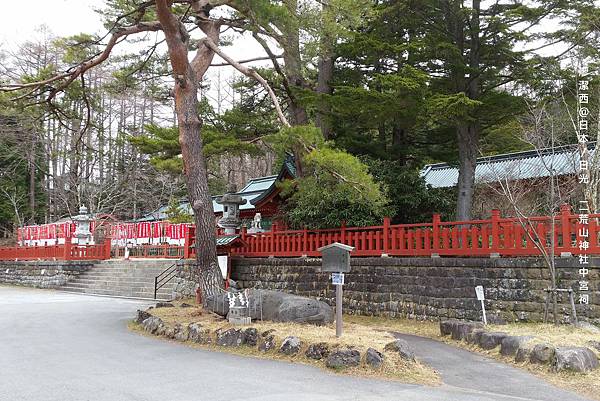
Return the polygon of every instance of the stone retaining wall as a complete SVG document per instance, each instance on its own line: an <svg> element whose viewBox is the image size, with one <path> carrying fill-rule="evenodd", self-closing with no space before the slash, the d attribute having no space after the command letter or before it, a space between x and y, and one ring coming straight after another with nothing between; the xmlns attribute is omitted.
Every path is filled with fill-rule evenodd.
<svg viewBox="0 0 600 401"><path fill-rule="evenodd" d="M56 288L64 285L71 279L88 270L94 265L94 261L0 261L0 283L27 286L41 288Z"/></svg>
<svg viewBox="0 0 600 401"><path fill-rule="evenodd" d="M474 286L484 285L486 298L485 304L490 320L517 321L542 321L546 293L542 290L549 286L549 274L542 261L536 258L378 258L355 258L351 260L352 271L346 274L344 290L344 310L348 313L366 315L396 316L423 319L438 318L481 319L481 307L475 296ZM335 288L330 284L329 273L315 273L315 268L321 264L321 260L316 258L238 258L233 260L232 277L243 288L258 288L280 290L306 296L316 297L332 304L335 297ZM600 324L600 258L593 258L590 265L589 283L590 305L579 305L575 294L579 318ZM556 261L559 287L578 289L579 267L577 258L561 258ZM560 302L561 320L568 320L569 304L565 295Z"/></svg>

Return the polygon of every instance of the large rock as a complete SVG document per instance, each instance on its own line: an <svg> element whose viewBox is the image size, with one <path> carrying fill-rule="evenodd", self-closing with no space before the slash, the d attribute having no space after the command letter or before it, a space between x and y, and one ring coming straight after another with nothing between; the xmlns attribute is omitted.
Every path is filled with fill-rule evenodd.
<svg viewBox="0 0 600 401"><path fill-rule="evenodd" d="M591 347L595 349L599 352L600 352L600 341L590 340L587 344Z"/></svg>
<svg viewBox="0 0 600 401"><path fill-rule="evenodd" d="M552 346L546 343L540 343L542 344L537 344L532 348L530 356L530 362L532 363L545 364L550 362L553 360L555 353L555 347Z"/></svg>
<svg viewBox="0 0 600 401"><path fill-rule="evenodd" d="M279 352L284 354L287 355L294 355L298 353L300 349L302 344L299 338L294 336L287 336L283 341L281 346L279 350Z"/></svg>
<svg viewBox="0 0 600 401"><path fill-rule="evenodd" d="M248 290L248 308L251 319L261 319L279 322L286 322L309 323L320 325L333 322L334 315L333 310L329 305L324 302L309 298L276 291L264 290ZM219 294L207 297L207 304L210 310L222 316L226 316L229 310L229 303L226 294Z"/></svg>
<svg viewBox="0 0 600 401"><path fill-rule="evenodd" d="M484 349L489 350L496 348L509 334L502 332L485 332L481 334L479 341L479 346Z"/></svg>
<svg viewBox="0 0 600 401"><path fill-rule="evenodd" d="M529 344L522 344L518 349L515 356L515 362L525 362L530 360L531 354L533 347Z"/></svg>
<svg viewBox="0 0 600 401"><path fill-rule="evenodd" d="M266 352L274 348L275 348L276 344L275 339L273 335L267 335L260 339L259 343L258 348L259 351Z"/></svg>
<svg viewBox="0 0 600 401"><path fill-rule="evenodd" d="M401 357L402 359L413 362L416 360L414 352L410 346L404 339L398 339L394 341L387 344L384 348L385 351L397 352Z"/></svg>
<svg viewBox="0 0 600 401"><path fill-rule="evenodd" d="M153 334L156 334L157 330L162 326L164 327L164 324L161 318L155 316L151 316L143 321L142 323L144 330Z"/></svg>
<svg viewBox="0 0 600 401"><path fill-rule="evenodd" d="M189 340L197 343L204 344L208 344L212 342L211 336L210 334L210 330L204 328L198 323L191 323L188 327Z"/></svg>
<svg viewBox="0 0 600 401"><path fill-rule="evenodd" d="M327 357L326 362L326 366L330 368L337 369L341 369L354 366L358 366L360 363L360 352L356 350L352 349L346 349L342 350L335 350Z"/></svg>
<svg viewBox="0 0 600 401"><path fill-rule="evenodd" d="M480 339L482 334L485 333L485 329L476 329L469 333L466 338L466 341L471 344L479 344Z"/></svg>
<svg viewBox="0 0 600 401"><path fill-rule="evenodd" d="M143 321L152 316L149 312L142 310L137 310L137 314L136 317L135 322L139 324L143 323Z"/></svg>
<svg viewBox="0 0 600 401"><path fill-rule="evenodd" d="M442 336L450 335L455 324L460 321L453 319L449 320L444 320L440 321L440 332Z"/></svg>
<svg viewBox="0 0 600 401"><path fill-rule="evenodd" d="M523 348L525 344L526 344L534 338L531 336L506 336L501 342L500 354L507 356L515 356L520 348Z"/></svg>
<svg viewBox="0 0 600 401"><path fill-rule="evenodd" d="M483 324L478 322L471 322L457 321L451 325L451 335L452 339L457 340L466 340L468 335L477 329L484 329Z"/></svg>
<svg viewBox="0 0 600 401"><path fill-rule="evenodd" d="M244 342L245 338L244 334L241 329L237 329L232 328L224 331L218 330L216 331L217 337L216 341L217 345L224 346L234 347L241 346Z"/></svg>
<svg viewBox="0 0 600 401"><path fill-rule="evenodd" d="M381 353L376 350L372 348L368 348L366 354L366 363L376 369L378 369L382 366L384 359L384 357Z"/></svg>
<svg viewBox="0 0 600 401"><path fill-rule="evenodd" d="M175 332L173 338L178 341L184 342L188 340L189 336L189 333L187 327L183 327L180 323L176 324L174 330Z"/></svg>
<svg viewBox="0 0 600 401"><path fill-rule="evenodd" d="M308 347L305 353L306 357L312 359L319 360L328 356L329 354L329 348L327 343L321 342L320 343L312 344Z"/></svg>
<svg viewBox="0 0 600 401"><path fill-rule="evenodd" d="M554 368L557 371L568 370L578 372L588 372L599 367L599 362L595 353L590 349L586 347L559 347L555 349Z"/></svg>
<svg viewBox="0 0 600 401"><path fill-rule="evenodd" d="M156 304L156 308L163 308L170 307L174 307L174 305L172 303L168 302L159 302Z"/></svg>

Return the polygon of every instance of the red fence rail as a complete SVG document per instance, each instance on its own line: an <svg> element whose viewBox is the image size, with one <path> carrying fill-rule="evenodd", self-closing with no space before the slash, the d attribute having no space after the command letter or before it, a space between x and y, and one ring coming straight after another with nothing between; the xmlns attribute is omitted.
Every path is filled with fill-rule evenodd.
<svg viewBox="0 0 600 401"><path fill-rule="evenodd" d="M110 258L110 241L105 241L105 244L93 245L82 245L72 244L69 239L63 244L48 246L26 246L0 247L0 260L100 260Z"/></svg>
<svg viewBox="0 0 600 401"><path fill-rule="evenodd" d="M432 223L391 225L389 219L384 219L383 225L366 227L342 227L334 229L312 230L278 230L275 224L270 232L248 234L244 228L241 233L245 245L230 250L231 254L250 257L282 257L319 256L318 248L337 241L354 247L353 256L463 256L537 256L541 254L540 247L549 250L553 241L556 256L562 253L600 255L599 230L600 213L588 215L588 224L583 224L579 215L572 213L568 205L564 205L554 220L549 216L530 217L525 220L514 218L502 218L498 211L492 211L491 219L448 222L442 222L439 215L434 215ZM113 247L111 256L110 239L103 245L78 246L68 242L63 245L27 247L0 247L0 260L16 260L55 259L70 260L124 258L125 247ZM129 248L129 258L190 258L195 256L194 238L196 233L193 226L186 232L185 245L140 245ZM584 239L588 245L586 250L580 248Z"/></svg>
<svg viewBox="0 0 600 401"><path fill-rule="evenodd" d="M233 254L251 257L264 257L268 256L283 257L319 256L318 248L334 242L340 242L354 247L353 256L430 256L435 254L442 256L488 256L496 254L500 256L536 256L542 253L536 243L549 250L552 243L552 228L554 228L554 251L557 256L566 251L572 254L585 253L591 255L600 255L600 245L598 241L598 221L600 215L589 215L588 225L582 224L578 215L572 214L569 207L565 205L561 209L560 214L554 217L554 227L551 217L530 217L526 219L510 218L501 218L498 211L493 211L490 219L448 222L442 222L439 215L434 215L432 223L391 225L390 220L386 218L381 226L359 227L318 230L295 230L277 231L276 225L271 232L252 234L242 231L242 238L247 245L232 250ZM584 239L589 243L587 249L581 250L579 246Z"/></svg>

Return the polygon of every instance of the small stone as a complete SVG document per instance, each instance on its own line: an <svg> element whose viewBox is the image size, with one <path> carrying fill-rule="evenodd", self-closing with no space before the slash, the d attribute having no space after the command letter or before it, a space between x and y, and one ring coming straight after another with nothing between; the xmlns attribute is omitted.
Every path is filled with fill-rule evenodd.
<svg viewBox="0 0 600 401"><path fill-rule="evenodd" d="M591 347L595 349L599 352L600 352L600 341L590 340L587 344Z"/></svg>
<svg viewBox="0 0 600 401"><path fill-rule="evenodd" d="M329 354L329 349L327 343L321 342L319 343L313 344L309 345L309 346L305 353L306 357L312 359L319 360L328 356Z"/></svg>
<svg viewBox="0 0 600 401"><path fill-rule="evenodd" d="M466 341L471 344L478 344L480 340L482 334L486 331L482 329L476 329L469 333L466 338Z"/></svg>
<svg viewBox="0 0 600 401"><path fill-rule="evenodd" d="M216 341L217 345L224 346L236 346L234 347L241 346L244 342L244 333L239 329L232 328L225 331L217 330L216 333L217 337Z"/></svg>
<svg viewBox="0 0 600 401"><path fill-rule="evenodd" d="M165 328L162 334L163 335L166 337L170 339L173 339L175 336L175 327L171 326L165 326Z"/></svg>
<svg viewBox="0 0 600 401"><path fill-rule="evenodd" d="M182 308L189 308L193 306L187 303L181 303L180 306Z"/></svg>
<svg viewBox="0 0 600 401"><path fill-rule="evenodd" d="M301 342L299 338L294 336L287 336L283 341L281 346L279 350L279 352L287 355L292 355L296 354L300 350L301 344Z"/></svg>
<svg viewBox="0 0 600 401"><path fill-rule="evenodd" d="M506 356L513 356L517 354L519 348L521 348L525 344L534 338L531 336L506 336L501 342L500 354Z"/></svg>
<svg viewBox="0 0 600 401"><path fill-rule="evenodd" d="M258 332L256 328L247 328L244 332L244 343L248 345L253 347L257 345L258 341Z"/></svg>
<svg viewBox="0 0 600 401"><path fill-rule="evenodd" d="M378 369L382 366L384 359L383 355L379 352L376 350L372 348L368 348L366 354L366 363L376 369Z"/></svg>
<svg viewBox="0 0 600 401"><path fill-rule="evenodd" d="M497 346L501 344L502 340L508 336L508 334L503 332L483 332L479 340L479 346L484 349L489 350L496 348Z"/></svg>
<svg viewBox="0 0 600 401"><path fill-rule="evenodd" d="M330 368L336 369L340 369L349 367L354 366L358 366L360 363L360 352L356 350L352 349L348 349L344 350L337 350L333 352L327 357L326 362L326 366Z"/></svg>
<svg viewBox="0 0 600 401"><path fill-rule="evenodd" d="M152 316L143 321L142 323L144 330L153 334L156 333L157 329L164 324L162 320L158 317Z"/></svg>
<svg viewBox="0 0 600 401"><path fill-rule="evenodd" d="M197 323L192 323L188 325L189 340L194 342L202 344L207 344L212 342L210 334L210 330L202 328L201 324Z"/></svg>
<svg viewBox="0 0 600 401"><path fill-rule="evenodd" d="M260 340L258 347L259 351L266 352L272 349L276 346L275 340L273 335L272 335Z"/></svg>
<svg viewBox="0 0 600 401"><path fill-rule="evenodd" d="M178 341L184 342L188 340L189 336L188 330L180 324L178 324L180 323L176 324L174 329L175 333L173 338Z"/></svg>
<svg viewBox="0 0 600 401"><path fill-rule="evenodd" d="M416 360L414 352L410 346L404 339L398 339L394 341L387 344L384 348L385 352L386 351L398 352L402 359L414 362Z"/></svg>
<svg viewBox="0 0 600 401"><path fill-rule="evenodd" d="M444 321L440 321L440 332L442 336L450 335L452 333L452 329L454 325L459 321L457 320L442 320Z"/></svg>
<svg viewBox="0 0 600 401"><path fill-rule="evenodd" d="M555 348L551 345L544 343L536 344L533 348L530 355L530 362L533 363L543 364L548 363L552 360L555 354Z"/></svg>
<svg viewBox="0 0 600 401"><path fill-rule="evenodd" d="M554 369L558 372L564 370L568 370L578 372L589 372L599 367L599 363L598 358L592 350L586 347L560 347L555 349Z"/></svg>
<svg viewBox="0 0 600 401"><path fill-rule="evenodd" d="M136 323L141 324L143 321L152 316L149 312L142 310L137 310L137 315L135 321Z"/></svg>
<svg viewBox="0 0 600 401"><path fill-rule="evenodd" d="M478 322L467 322L457 321L452 326L451 338L455 340L465 340L470 333L477 329L483 329L483 324Z"/></svg>
<svg viewBox="0 0 600 401"><path fill-rule="evenodd" d="M515 360L515 362L521 363L526 361L530 359L532 350L533 349L530 345L524 344L518 348L518 349L516 353Z"/></svg>
<svg viewBox="0 0 600 401"><path fill-rule="evenodd" d="M274 331L275 333L275 329L271 329L267 330L261 333L261 335L263 338L267 337L273 333Z"/></svg>
<svg viewBox="0 0 600 401"><path fill-rule="evenodd" d="M156 304L156 308L164 308L169 307L173 307L175 306L171 303L167 302L159 302Z"/></svg>

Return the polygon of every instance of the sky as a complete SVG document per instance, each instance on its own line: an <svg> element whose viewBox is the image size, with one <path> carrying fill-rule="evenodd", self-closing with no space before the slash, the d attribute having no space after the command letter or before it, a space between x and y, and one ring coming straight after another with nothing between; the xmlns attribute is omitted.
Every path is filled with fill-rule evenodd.
<svg viewBox="0 0 600 401"><path fill-rule="evenodd" d="M93 9L103 7L104 0L43 0L9 1L4 0L0 17L0 49L10 49L17 43L33 38L38 34L36 30L42 25L46 25L54 36L67 36L82 33L106 33L100 17ZM234 46L222 49L235 59L240 60L266 55L260 46L251 37L241 37L234 42ZM231 67L211 67L206 76L212 83L208 96L215 102L217 95L215 88L218 79L225 83L237 72ZM221 62L220 57L215 57L215 63ZM266 62L260 62L263 66Z"/></svg>

